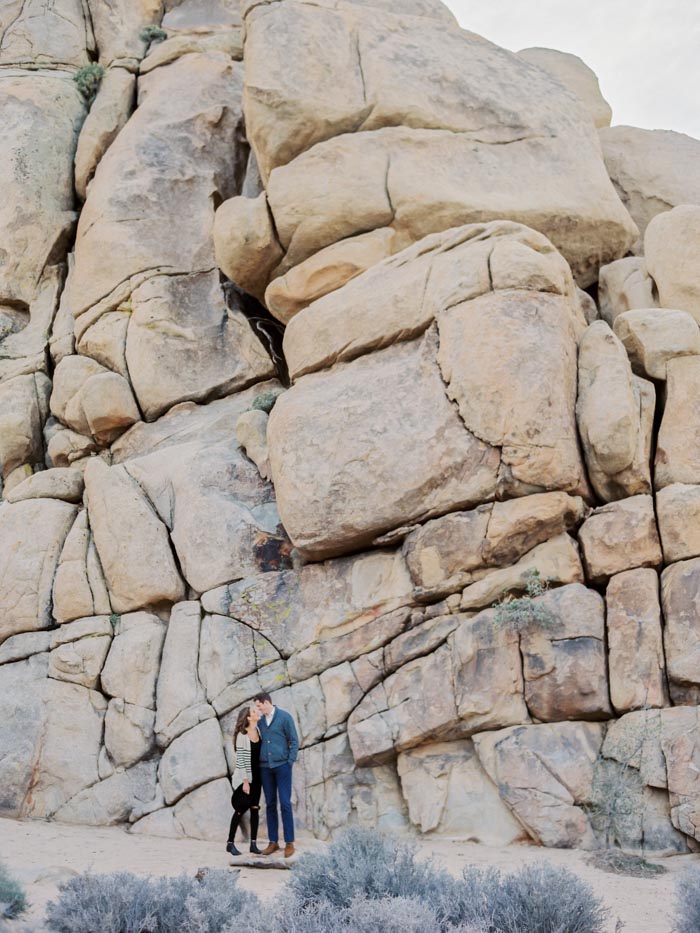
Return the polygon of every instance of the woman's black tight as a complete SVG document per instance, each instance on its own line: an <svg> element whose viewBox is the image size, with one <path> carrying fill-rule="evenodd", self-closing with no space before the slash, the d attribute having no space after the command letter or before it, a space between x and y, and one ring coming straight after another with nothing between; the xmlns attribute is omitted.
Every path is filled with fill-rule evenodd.
<svg viewBox="0 0 700 933"><path fill-rule="evenodd" d="M250 840L252 844L257 840L257 836L259 824L259 806L250 806ZM232 844L235 840L235 835L240 824L242 818L247 810L234 811L230 825L228 842Z"/></svg>

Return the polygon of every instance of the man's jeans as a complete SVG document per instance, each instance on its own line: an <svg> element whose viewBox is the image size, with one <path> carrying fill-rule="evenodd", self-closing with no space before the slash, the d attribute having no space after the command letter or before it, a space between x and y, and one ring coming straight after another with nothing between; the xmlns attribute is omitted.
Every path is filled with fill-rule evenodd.
<svg viewBox="0 0 700 933"><path fill-rule="evenodd" d="M268 835L269 842L278 843L279 839L279 828L277 806L278 796L282 819L285 843L291 843L295 842L293 814L291 802L292 780L292 763L287 763L276 767L261 766L261 777L265 798Z"/></svg>

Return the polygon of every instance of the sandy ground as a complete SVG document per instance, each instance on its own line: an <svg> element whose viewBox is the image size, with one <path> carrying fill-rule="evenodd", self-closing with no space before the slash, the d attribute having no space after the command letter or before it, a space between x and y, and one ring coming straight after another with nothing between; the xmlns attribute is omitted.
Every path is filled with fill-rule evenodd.
<svg viewBox="0 0 700 933"><path fill-rule="evenodd" d="M138 874L169 875L184 872L192 874L201 866L224 868L233 863L220 844L190 840L177 840L131 835L119 828L95 828L39 821L0 820L0 859L26 886L32 909L25 923L8 924L7 930L40 931L46 902L56 895L58 883L81 871L108 872L128 870ZM672 933L675 877L691 862L700 863L700 856L683 856L662 860L669 873L649 880L605 873L586 864L587 854L575 851L549 850L527 845L493 848L453 839L436 838L420 840L420 851L456 875L464 865L494 866L507 871L538 860L543 860L572 870L590 883L611 909L610 932L615 931L617 919L623 921L625 933ZM288 871L242 868L238 883L265 899L274 895L289 877ZM310 839L301 839L299 851L322 848L323 844Z"/></svg>

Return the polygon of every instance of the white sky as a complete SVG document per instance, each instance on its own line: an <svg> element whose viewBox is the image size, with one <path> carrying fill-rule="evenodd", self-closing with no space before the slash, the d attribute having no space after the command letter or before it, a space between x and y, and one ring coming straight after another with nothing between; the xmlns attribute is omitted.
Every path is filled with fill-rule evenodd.
<svg viewBox="0 0 700 933"><path fill-rule="evenodd" d="M597 73L603 94L613 109L613 124L625 124L654 129L673 129L700 138L700 0L528 0L444 0L463 26L512 51L532 46L543 46L577 54Z"/></svg>

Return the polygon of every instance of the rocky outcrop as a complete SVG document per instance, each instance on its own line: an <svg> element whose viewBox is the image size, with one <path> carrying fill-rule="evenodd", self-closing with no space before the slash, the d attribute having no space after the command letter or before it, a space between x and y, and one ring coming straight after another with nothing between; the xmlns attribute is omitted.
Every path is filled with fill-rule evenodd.
<svg viewBox="0 0 700 933"><path fill-rule="evenodd" d="M221 840L230 819L231 736L239 711L262 689L297 721L301 748L293 778L298 824L325 840L348 824L462 836L499 846L520 840L659 855L698 847L698 624L698 350L694 175L670 160L695 145L665 134L602 128L610 116L593 74L578 59L548 50L506 51L460 28L439 0L361 0L252 2L219 0L11 3L0 12L0 157L6 180L0 222L0 814L127 827L133 832ZM104 68L99 87L85 88L88 64ZM144 25L163 29L166 39L151 42Z"/></svg>

